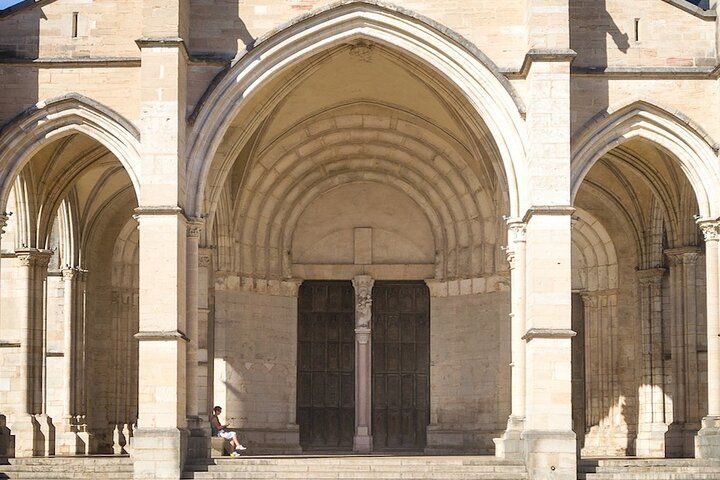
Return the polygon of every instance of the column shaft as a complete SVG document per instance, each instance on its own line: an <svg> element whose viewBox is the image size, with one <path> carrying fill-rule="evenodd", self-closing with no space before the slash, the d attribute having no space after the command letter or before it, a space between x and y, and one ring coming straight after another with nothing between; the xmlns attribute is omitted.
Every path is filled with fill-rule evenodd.
<svg viewBox="0 0 720 480"><path fill-rule="evenodd" d="M202 222L191 222L187 228L187 269L186 278L187 332L189 340L187 354L187 417L198 417L198 370L197 355L199 339L198 330L198 300L199 238Z"/></svg>
<svg viewBox="0 0 720 480"><path fill-rule="evenodd" d="M34 416L42 413L43 407L44 325L43 319L44 285L51 252L37 249L24 249L16 251L19 264L18 277L20 287L18 315L21 335L21 355L19 368L21 381L12 427L15 437L15 456L31 456L36 453L44 453L37 450L36 439L40 426Z"/></svg>
<svg viewBox="0 0 720 480"><path fill-rule="evenodd" d="M639 390L639 414L638 437L636 441L636 455L646 457L664 457L666 452L665 435L668 429L665 417L665 389L663 353L662 316L662 280L667 270L659 268L638 271L638 276L641 307L642 343L642 383Z"/></svg>
<svg viewBox="0 0 720 480"><path fill-rule="evenodd" d="M695 438L695 457L700 458L720 459L720 313L719 308L720 282L718 264L718 247L720 239L720 223L716 220L699 220L699 225L705 237L706 269L707 334L708 392L708 413L702 420L702 427Z"/></svg>
<svg viewBox="0 0 720 480"><path fill-rule="evenodd" d="M525 310L525 242L526 224L516 220L510 220L508 224L508 241L507 258L510 265L511 285L511 353L512 357L511 368L511 412L506 429L501 438L494 439L496 447L495 453L497 457L508 458L521 458L523 449L521 434L524 427L526 400L526 392L525 341L522 336L526 333Z"/></svg>

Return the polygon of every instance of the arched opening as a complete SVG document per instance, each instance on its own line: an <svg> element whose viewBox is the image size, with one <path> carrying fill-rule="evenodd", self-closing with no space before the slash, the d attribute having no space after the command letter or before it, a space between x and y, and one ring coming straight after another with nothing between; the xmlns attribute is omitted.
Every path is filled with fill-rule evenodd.
<svg viewBox="0 0 720 480"><path fill-rule="evenodd" d="M0 334L8 352L9 366L14 369L12 395L2 394L10 432L14 437L14 450L7 453L16 456L93 454L124 454L138 413L137 350L133 336L137 331L137 234L132 216L138 204L133 173L126 168L136 159L132 133L90 104L70 96L29 114L24 120L36 127L6 129L0 142L13 146L3 152L5 211L11 212L2 240L2 312ZM50 128L44 122L51 115ZM82 115L88 112L94 121ZM103 142L112 136L116 141Z"/></svg>
<svg viewBox="0 0 720 480"><path fill-rule="evenodd" d="M573 286L582 297L582 310L575 319L583 335L575 342L582 346L583 371L575 372L574 410L582 454L590 456L694 457L694 439L707 408L707 360L704 243L695 219L715 213L715 169L708 160L713 154L703 139L655 107L636 105L615 113L582 138L590 139L579 148L573 164L575 204L581 214L573 232ZM593 156L586 156L592 143L597 147Z"/></svg>
<svg viewBox="0 0 720 480"><path fill-rule="evenodd" d="M510 410L510 353L502 344L509 336L509 270L502 247L505 242L505 218L521 209L520 183L523 144L519 136L519 111L504 83L472 52L421 21L372 4L350 3L308 18L269 39L250 55L258 64L245 64L219 83L197 115L191 158L210 160L191 166L188 186L201 186L193 195L196 210L207 214L204 247L216 246L214 268L206 286L212 293L213 385L214 404L224 404L255 451L297 451L305 432L298 432L299 399L322 397L322 402L342 402L336 388L306 386L296 375L298 362L313 361L313 347L327 364L330 350L339 348L323 322L322 341L305 338L305 326L298 327L298 317L347 314L339 291L345 291L352 304L347 328L356 343L374 324L361 321L383 286L384 318L403 318L403 305L421 305L430 323L428 337L413 335L413 351L427 351L429 384L429 406L419 443L405 443L384 431L383 446L401 445L427 452L493 452L493 439L504 430ZM375 353L355 343L354 444L356 452L371 449L375 394L393 381L368 377ZM460 56L482 81L483 92L473 91L455 77ZM423 43L431 38L447 46L447 53L407 48L411 30ZM372 341L397 348L385 373L403 375L389 366L394 361L418 362L402 355L404 343L384 342L372 333ZM297 291L305 281L328 282L346 281L344 289L319 284ZM417 403L422 395L415 393L392 401ZM304 33L312 25L320 30L310 44ZM337 434L313 436L330 439L326 448L337 447ZM325 369L324 386L330 375L351 375ZM325 312L313 310L315 305L334 305ZM422 55L437 55L443 58L432 63ZM418 301L423 291L430 295L429 303ZM452 65L442 72L437 61Z"/></svg>

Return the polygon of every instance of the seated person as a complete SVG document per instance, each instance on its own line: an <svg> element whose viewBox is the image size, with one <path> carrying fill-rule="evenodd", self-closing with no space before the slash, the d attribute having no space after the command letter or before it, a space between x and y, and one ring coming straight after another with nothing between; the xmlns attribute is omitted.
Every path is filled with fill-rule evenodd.
<svg viewBox="0 0 720 480"><path fill-rule="evenodd" d="M213 414L210 419L211 427L211 435L214 437L220 437L229 440L232 449L231 456L239 456L240 452L247 449L239 442L236 432L226 430L229 424L230 423L221 424L218 417L222 410L221 406L215 406L213 409Z"/></svg>

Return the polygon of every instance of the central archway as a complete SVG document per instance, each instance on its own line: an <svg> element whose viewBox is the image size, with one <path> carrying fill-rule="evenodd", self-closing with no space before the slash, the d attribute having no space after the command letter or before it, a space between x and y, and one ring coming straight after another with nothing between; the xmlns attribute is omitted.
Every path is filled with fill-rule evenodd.
<svg viewBox="0 0 720 480"><path fill-rule="evenodd" d="M394 385L396 375L413 373L419 380L406 392L396 389L387 404L401 403L418 418L414 429L392 428L384 433L383 444L436 453L459 452L492 453L494 439L504 430L510 408L509 352L501 344L510 334L506 318L510 311L509 272L502 247L506 240L505 219L522 211L525 156L523 108L509 84L479 51L440 25L406 11L364 2L351 2L304 17L263 41L221 77L195 113L188 170L188 214L206 216L204 245L216 246L209 287L212 296L215 345L213 357L215 401L240 423L257 450L293 453L301 448L348 445L348 411L355 412L353 450L367 452L372 448L373 423L385 425L369 407L375 393ZM332 353L338 348L335 316L346 315L343 330L353 335L355 369L340 370L355 381L357 400L352 408L338 400L336 389L315 387L309 377L324 375L323 384L344 385L327 379L339 374ZM343 421L325 425L310 413L341 408ZM381 323L362 317L379 297L387 300ZM309 282L342 282L345 295L333 294L335 288L312 288L313 295L304 297ZM383 364L387 378L371 377L370 366ZM385 346L391 353L367 348L363 337ZM399 410L385 411L389 420ZM392 361L409 363L399 369Z"/></svg>

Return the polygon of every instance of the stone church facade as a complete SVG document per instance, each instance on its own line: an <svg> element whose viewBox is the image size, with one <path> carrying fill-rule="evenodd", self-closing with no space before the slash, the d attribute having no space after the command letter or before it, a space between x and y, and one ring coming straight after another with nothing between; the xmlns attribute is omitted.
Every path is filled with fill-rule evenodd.
<svg viewBox="0 0 720 480"><path fill-rule="evenodd" d="M0 211L4 212L0 269L0 456L131 454L136 478L178 478L186 459L209 455L207 420L213 405L222 405L253 453L376 452L468 453L521 459L531 478L576 479L576 456L720 458L720 163L720 76L716 6L677 0L398 1L240 0L35 0L0 12Z"/></svg>

